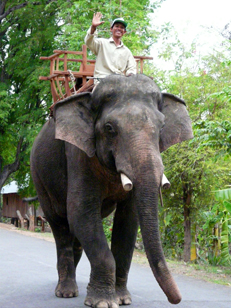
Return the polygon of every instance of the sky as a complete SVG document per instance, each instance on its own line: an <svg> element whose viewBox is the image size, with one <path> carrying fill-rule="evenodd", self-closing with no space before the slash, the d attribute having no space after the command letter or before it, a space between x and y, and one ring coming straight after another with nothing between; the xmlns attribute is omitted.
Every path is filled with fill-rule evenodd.
<svg viewBox="0 0 231 308"><path fill-rule="evenodd" d="M181 41L189 46L193 41L197 41L197 50L198 54L203 55L208 54L214 48L218 48L222 41L222 37L219 33L227 23L231 22L231 0L221 0L217 1L207 0L196 0L192 1L182 0L166 0L158 10L156 10L153 16L153 24L159 26L165 22L171 22L176 30ZM154 50L151 54L155 59L157 55ZM212 26L214 30L210 30ZM161 65L160 61L157 62Z"/></svg>

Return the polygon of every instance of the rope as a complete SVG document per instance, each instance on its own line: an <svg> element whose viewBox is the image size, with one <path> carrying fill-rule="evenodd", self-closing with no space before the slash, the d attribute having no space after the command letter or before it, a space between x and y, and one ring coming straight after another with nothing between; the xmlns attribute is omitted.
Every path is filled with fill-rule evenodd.
<svg viewBox="0 0 231 308"><path fill-rule="evenodd" d="M70 79L71 79L74 91L74 94L76 94L75 83L75 78L71 70L68 70L68 71L70 75Z"/></svg>

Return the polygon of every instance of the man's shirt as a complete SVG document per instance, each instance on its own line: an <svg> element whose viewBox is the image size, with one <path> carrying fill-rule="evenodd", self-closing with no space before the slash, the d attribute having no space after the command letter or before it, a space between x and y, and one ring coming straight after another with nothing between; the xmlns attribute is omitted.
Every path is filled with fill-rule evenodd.
<svg viewBox="0 0 231 308"><path fill-rule="evenodd" d="M85 42L88 48L97 56L95 66L94 77L99 78L104 78L109 75L114 74L126 75L132 74L136 74L136 62L130 50L122 43L117 47L113 39L113 38L108 39L102 38L97 38L97 31L93 34L91 34L91 29L90 27L85 38Z"/></svg>

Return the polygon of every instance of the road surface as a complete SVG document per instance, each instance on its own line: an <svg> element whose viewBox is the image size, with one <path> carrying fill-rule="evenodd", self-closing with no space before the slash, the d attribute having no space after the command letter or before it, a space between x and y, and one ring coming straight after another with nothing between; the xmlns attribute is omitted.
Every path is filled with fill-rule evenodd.
<svg viewBox="0 0 231 308"><path fill-rule="evenodd" d="M57 283L56 258L56 251L55 244L41 239L31 237L15 232L0 228L0 308L87 308L83 305L86 294L86 289L89 278L90 270L87 258L83 256L78 267L77 274L77 281L80 294L78 298L58 298L53 294ZM133 301L132 305L126 307L135 308L135 307L160 308L231 308L231 287L214 284L195 279L185 276L174 276L175 279L181 291L183 299L181 303L177 305L171 305L155 280L149 267L135 264L133 262L129 277L128 287L132 295Z"/></svg>

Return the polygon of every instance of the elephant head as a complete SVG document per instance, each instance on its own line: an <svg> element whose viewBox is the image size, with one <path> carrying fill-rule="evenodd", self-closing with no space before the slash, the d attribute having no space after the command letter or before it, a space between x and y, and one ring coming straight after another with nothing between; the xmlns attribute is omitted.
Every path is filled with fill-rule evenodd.
<svg viewBox="0 0 231 308"><path fill-rule="evenodd" d="M191 122L184 101L171 94L161 92L154 82L149 78L143 75L136 75L128 77L111 75L100 82L93 93L84 93L73 96L56 104L54 111L54 115L56 123L56 138L64 140L78 147L90 157L96 155L102 166L114 174L123 173L131 180L133 187L131 195L132 201L137 210L146 252L151 267L158 282L171 303L178 303L181 299L180 293L167 267L163 253L159 234L158 219L158 195L163 173L163 166L160 153L176 143L192 138Z"/></svg>

